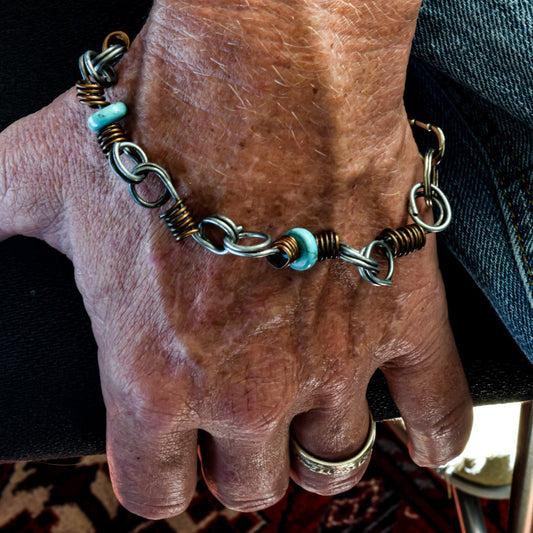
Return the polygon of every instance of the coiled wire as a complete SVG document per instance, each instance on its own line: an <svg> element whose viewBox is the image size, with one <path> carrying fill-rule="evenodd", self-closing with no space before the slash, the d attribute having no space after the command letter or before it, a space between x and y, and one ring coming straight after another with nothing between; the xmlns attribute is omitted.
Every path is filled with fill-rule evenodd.
<svg viewBox="0 0 533 533"><path fill-rule="evenodd" d="M109 105L105 97L105 90L102 85L89 81L81 80L76 83L77 93L77 97L81 104L87 105L92 108L100 108Z"/></svg>
<svg viewBox="0 0 533 533"><path fill-rule="evenodd" d="M377 239L384 241L390 248L394 257L400 257L408 255L424 247L426 243L426 233L424 229L417 224L413 224L405 226L393 230L390 228L385 229Z"/></svg>
<svg viewBox="0 0 533 533"><path fill-rule="evenodd" d="M321 261L328 259L337 259L340 255L340 240L336 232L329 230L325 230L314 235L318 246L318 260Z"/></svg>
<svg viewBox="0 0 533 533"><path fill-rule="evenodd" d="M300 254L299 246L297 241L292 235L284 235L275 241L272 245L272 249L277 249L279 253L268 256L267 260L271 265L277 269L282 269L286 268L295 261L297 260Z"/></svg>
<svg viewBox="0 0 533 533"><path fill-rule="evenodd" d="M199 233L199 230L195 222L191 213L185 203L183 199L179 199L172 207L160 215L159 216L167 225L169 230L176 241L176 243L192 235Z"/></svg>
<svg viewBox="0 0 533 533"><path fill-rule="evenodd" d="M99 130L97 136L97 140L103 152L107 156L112 149L114 144L121 142L127 142L128 140L124 131L121 125L117 123L113 123L104 127Z"/></svg>

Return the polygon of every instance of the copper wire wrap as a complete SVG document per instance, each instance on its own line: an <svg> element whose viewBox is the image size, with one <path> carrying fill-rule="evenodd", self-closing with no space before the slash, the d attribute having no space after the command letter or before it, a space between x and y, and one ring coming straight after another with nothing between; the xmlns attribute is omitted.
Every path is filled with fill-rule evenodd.
<svg viewBox="0 0 533 533"><path fill-rule="evenodd" d="M328 259L335 259L339 257L340 253L340 240L337 234L333 231L329 230L325 230L315 234L315 238L317 243L318 249L318 261L322 261Z"/></svg>
<svg viewBox="0 0 533 533"><path fill-rule="evenodd" d="M97 83L82 81L78 81L76 85L77 91L77 97L81 104L87 105L92 108L104 107L110 104L108 103L105 97L105 90L103 86Z"/></svg>
<svg viewBox="0 0 533 533"><path fill-rule="evenodd" d="M286 268L295 261L297 260L300 254L298 242L293 236L285 235L278 239L272 244L272 248L278 249L280 253L273 255L267 257L268 262L277 269L282 269Z"/></svg>
<svg viewBox="0 0 533 533"><path fill-rule="evenodd" d="M121 125L117 123L112 123L99 130L97 136L97 140L101 148L105 155L108 155L112 148L115 143L128 141L125 132Z"/></svg>
<svg viewBox="0 0 533 533"><path fill-rule="evenodd" d="M199 232L191 213L182 198L169 209L160 215L160 219L161 217L167 225L169 230L176 241L176 243L190 236Z"/></svg>
<svg viewBox="0 0 533 533"><path fill-rule="evenodd" d="M395 230L388 228L383 231L378 238L378 240L383 240L390 248L394 257L402 257L423 248L426 242L426 233L424 229L417 224L406 225Z"/></svg>

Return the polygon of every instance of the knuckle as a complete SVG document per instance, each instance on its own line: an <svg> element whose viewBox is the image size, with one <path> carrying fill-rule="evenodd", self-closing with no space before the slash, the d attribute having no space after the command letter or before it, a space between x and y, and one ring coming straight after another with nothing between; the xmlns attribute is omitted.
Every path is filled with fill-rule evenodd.
<svg viewBox="0 0 533 533"><path fill-rule="evenodd" d="M202 471L205 482L211 493L227 508L242 512L247 512L264 509L273 505L284 497L289 483L288 471L283 467L280 472L274 467L268 465L269 455L261 454L247 454L242 449L237 453L238 463L231 458L217 462L226 464L221 468L217 468L217 464L210 463L202 458ZM241 458L246 455L246 459L240 464ZM262 464L262 468L256 468L258 464Z"/></svg>
<svg viewBox="0 0 533 533"><path fill-rule="evenodd" d="M221 424L225 427L231 427L240 436L253 436L255 440L267 439L280 425L286 422L296 397L294 385L288 384L286 379L279 379L275 376L269 374L268 378L260 375L257 379L246 379L236 384L232 384L220 392L212 404L214 409L211 416L217 425Z"/></svg>
<svg viewBox="0 0 533 533"><path fill-rule="evenodd" d="M443 413L426 423L422 433L416 437L415 447L413 455L416 463L428 467L438 467L445 464L460 454L463 450L468 440L472 424L472 413L471 406L460 404L454 408Z"/></svg>
<svg viewBox="0 0 533 533"><path fill-rule="evenodd" d="M240 409L236 409L232 414L232 422L237 432L242 436L253 436L255 441L268 441L273 433L287 417L287 408L286 404L278 399L257 398L249 399Z"/></svg>
<svg viewBox="0 0 533 533"><path fill-rule="evenodd" d="M108 391L107 406L108 416L128 417L139 422L148 430L173 426L178 419L182 429L190 428L198 416L191 400L187 395L187 388L176 382L172 381L172 387L160 385L165 381L152 375L147 377L136 375L116 378L112 391Z"/></svg>
<svg viewBox="0 0 533 533"><path fill-rule="evenodd" d="M193 496L196 478L192 481L187 472L161 471L157 465L149 464L143 461L130 458L126 460L118 460L111 455L109 459L110 475L114 493L121 504L131 512L140 516L151 519L162 519L177 515L186 510Z"/></svg>
<svg viewBox="0 0 533 533"><path fill-rule="evenodd" d="M176 516L184 512L187 508L190 502L190 497L170 504L154 502L147 502L144 498L142 502L137 498L131 498L117 494L117 498L124 508L133 513L144 518L152 520L160 520Z"/></svg>
<svg viewBox="0 0 533 533"><path fill-rule="evenodd" d="M229 496L217 495L217 497L224 506L232 510L242 512L249 512L262 510L272 506L281 500L285 494L285 490L281 491L277 491L269 494L262 495L258 495L252 499L241 499Z"/></svg>

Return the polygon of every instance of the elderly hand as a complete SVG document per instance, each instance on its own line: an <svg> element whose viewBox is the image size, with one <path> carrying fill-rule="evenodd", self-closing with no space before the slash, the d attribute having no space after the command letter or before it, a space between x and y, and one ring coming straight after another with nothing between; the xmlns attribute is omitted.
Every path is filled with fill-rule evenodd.
<svg viewBox="0 0 533 533"><path fill-rule="evenodd" d="M102 386L108 416L108 458L115 491L126 508L146 517L161 518L184 511L194 491L198 448L207 485L226 506L242 510L265 508L283 496L290 476L303 487L327 495L347 489L359 480L367 463L352 472L330 476L309 471L289 454L290 431L310 454L326 460L339 461L358 453L369 432L369 415L365 395L370 376L381 367L407 426L412 457L419 465L440 465L460 452L470 431L471 403L449 325L433 236L423 250L397 261L392 288L375 287L363 281L354 266L341 260L320 263L309 271L275 270L264 260L212 255L191 239L176 244L157 216L133 203L123 182L114 175L85 124L89 109L78 104L72 90L44 110L13 125L0 136L0 237L22 234L40 237L71 257L98 344ZM367 2L308 0L243 0L157 0L146 26L118 67L120 80L107 97L128 103L127 130L153 161L165 167L198 218L220 212L250 230L262 230L277 237L293 227L336 230L343 241L360 250L384 228L408 224L406 205L410 188L422 179L422 166L402 104L406 65L418 10L418 0L375 0Z"/></svg>

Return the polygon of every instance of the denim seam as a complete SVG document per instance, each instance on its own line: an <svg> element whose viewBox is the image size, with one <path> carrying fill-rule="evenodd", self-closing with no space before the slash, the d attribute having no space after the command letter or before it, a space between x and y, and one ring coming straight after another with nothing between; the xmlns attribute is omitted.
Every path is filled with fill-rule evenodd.
<svg viewBox="0 0 533 533"><path fill-rule="evenodd" d="M533 196L527 184L524 172L518 162L513 150L502 138L495 127L494 123L487 118L485 123L488 127L488 131L483 133L479 132L474 133L483 149L485 155L491 163L491 170L493 174L493 182L500 200L500 209L507 228L510 245L514 255L516 268L520 273L525 300L529 303L529 307L533 306L533 272L531 258L528 258L528 252L525 246L525 240L521 226L516 203L513 199L513 195L518 193L510 189L513 183L517 183L516 178L518 178L521 188L522 194L525 194L530 205L533 206ZM511 328L516 339L526 354L531 354L531 343L522 337L523 334ZM502 172L499 163L503 153L509 158L509 168L514 170L514 180L509 173ZM494 144L495 140L498 142L499 151Z"/></svg>
<svg viewBox="0 0 533 533"><path fill-rule="evenodd" d="M495 137L499 140L509 156L512 163L519 177L530 204L533 208L533 197L526 181L525 174L523 170L517 161L517 159L508 144L503 140L499 134ZM516 221L517 219L513 210L512 212L515 223L515 227L518 237L523 259L530 277L530 283L533 287L533 274L530 263L527 258L526 251L523 245L523 238ZM499 177L499 172L497 171Z"/></svg>
<svg viewBox="0 0 533 533"><path fill-rule="evenodd" d="M523 262L529 277L529 283L533 288L533 272L529 260L528 260L525 248L523 244L523 237L519 227L514 205L511 199L510 199L500 172L494 165L494 171L498 178L498 182L505 201L507 203L512 219L512 224L515 230L518 242L521 252L522 260ZM531 204L532 201L531 196L526 184L526 191ZM491 157L491 161L496 165L496 161ZM522 176L521 181L525 184ZM519 170L518 165L515 169Z"/></svg>
<svg viewBox="0 0 533 533"><path fill-rule="evenodd" d="M494 155L494 150L486 140L489 135L488 133L480 137L480 139L492 164L492 168L498 180L499 190L503 194L503 199L508 206L511 217L511 223L514 229L518 244L520 249L522 262L524 266L528 276L529 285L533 288L533 271L524 246L524 238L520 229L518 216L516 214L516 208L509 194L506 184L498 167L497 159ZM519 178L530 204L533 206L533 197L526 182L524 172L518 163L514 153L495 128L489 128L491 134L498 140L500 145L510 159L515 170Z"/></svg>
<svg viewBox="0 0 533 533"><path fill-rule="evenodd" d="M489 168L494 172L497 178L499 186L497 189L503 194L503 198L510 212L512 226L515 231L515 235L517 239L521 254L521 258L527 273L529 285L533 288L533 270L530 262L527 256L526 250L523 244L524 240L518 222L515 205L509 195L504 181L501 172L497 167L497 160L494 156L494 151L487 139L489 133L484 135L473 131L472 125L476 122L472 120L466 121L463 115L468 114L465 109L459 110L451 98L448 98L461 119L476 141L476 145L490 162ZM517 159L512 151L506 142L504 142L496 127L491 122L489 127L491 135L498 139L498 140L511 160L523 186L530 203L533 207L533 196L527 186L524 174L521 168L517 163ZM440 83L439 85L446 95L447 93ZM504 220L508 218L502 213Z"/></svg>

